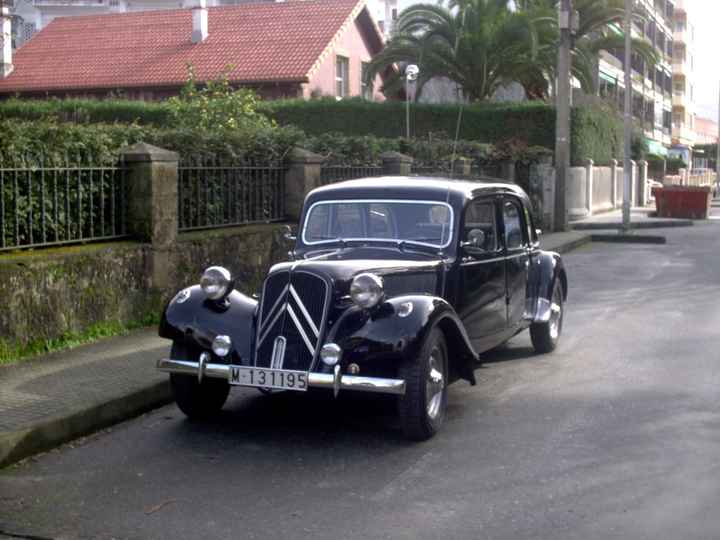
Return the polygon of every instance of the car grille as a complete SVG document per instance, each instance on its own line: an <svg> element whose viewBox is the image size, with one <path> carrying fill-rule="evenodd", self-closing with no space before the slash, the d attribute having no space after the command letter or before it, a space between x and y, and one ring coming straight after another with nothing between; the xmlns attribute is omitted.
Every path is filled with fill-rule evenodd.
<svg viewBox="0 0 720 540"><path fill-rule="evenodd" d="M255 365L260 367L306 371L311 368L316 357L325 324L326 308L329 298L329 287L324 279L316 275L303 271L275 273L266 280L262 297L258 325Z"/></svg>

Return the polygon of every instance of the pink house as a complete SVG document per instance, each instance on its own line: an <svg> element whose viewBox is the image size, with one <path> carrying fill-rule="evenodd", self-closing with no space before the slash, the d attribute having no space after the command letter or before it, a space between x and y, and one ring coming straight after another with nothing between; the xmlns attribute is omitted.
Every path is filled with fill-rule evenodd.
<svg viewBox="0 0 720 540"><path fill-rule="evenodd" d="M364 85L363 78L365 66L384 46L382 35L363 0L290 0L283 2L264 2L207 8L201 0L200 5L192 9L125 13L61 18L56 19L15 52L14 57L1 59L10 68L0 73L0 97L19 94L27 97L64 96L104 97L112 93L138 99L158 99L176 94L185 83L191 65L199 83L226 75L234 85L254 88L265 98L333 96L342 97L360 96L375 100L383 99L379 91L382 81L378 77L372 85Z"/></svg>

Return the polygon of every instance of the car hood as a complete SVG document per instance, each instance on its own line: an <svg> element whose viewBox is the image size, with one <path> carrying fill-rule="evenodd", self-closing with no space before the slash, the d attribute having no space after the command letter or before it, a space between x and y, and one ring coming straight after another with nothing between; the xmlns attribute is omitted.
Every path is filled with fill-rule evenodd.
<svg viewBox="0 0 720 540"><path fill-rule="evenodd" d="M324 276L331 281L336 294L343 295L348 294L350 283L357 274L371 272L383 277L387 297L413 293L439 294L438 285L444 262L441 258L429 254L408 252L397 249L346 248L329 252L307 259L277 264L270 270L271 274L288 270L292 272L305 271Z"/></svg>

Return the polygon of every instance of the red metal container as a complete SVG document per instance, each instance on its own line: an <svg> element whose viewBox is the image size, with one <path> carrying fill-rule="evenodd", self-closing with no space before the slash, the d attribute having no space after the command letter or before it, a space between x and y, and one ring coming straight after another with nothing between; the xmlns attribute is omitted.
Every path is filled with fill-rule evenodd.
<svg viewBox="0 0 720 540"><path fill-rule="evenodd" d="M712 196L712 189L708 186L682 186L672 185L668 186L651 188L656 201L657 216L667 218L703 219L707 219L710 212Z"/></svg>

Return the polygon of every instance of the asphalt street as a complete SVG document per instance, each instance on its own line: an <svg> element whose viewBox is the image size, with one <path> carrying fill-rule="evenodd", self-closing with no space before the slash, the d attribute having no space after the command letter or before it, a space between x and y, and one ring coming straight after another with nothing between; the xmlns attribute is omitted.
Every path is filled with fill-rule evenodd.
<svg viewBox="0 0 720 540"><path fill-rule="evenodd" d="M514 338L507 347L488 356L474 388L461 381L451 387L448 420L441 434L429 442L414 445L401 439L390 398L284 394L264 396L254 390L236 390L222 415L210 424L190 424L172 405L0 472L0 531L25 538L134 538L503 539L720 539L720 360L717 347L720 324L720 220L692 227L666 230L668 245L592 244L564 256L570 279L570 297L561 346L553 355L534 356L527 334Z"/></svg>

